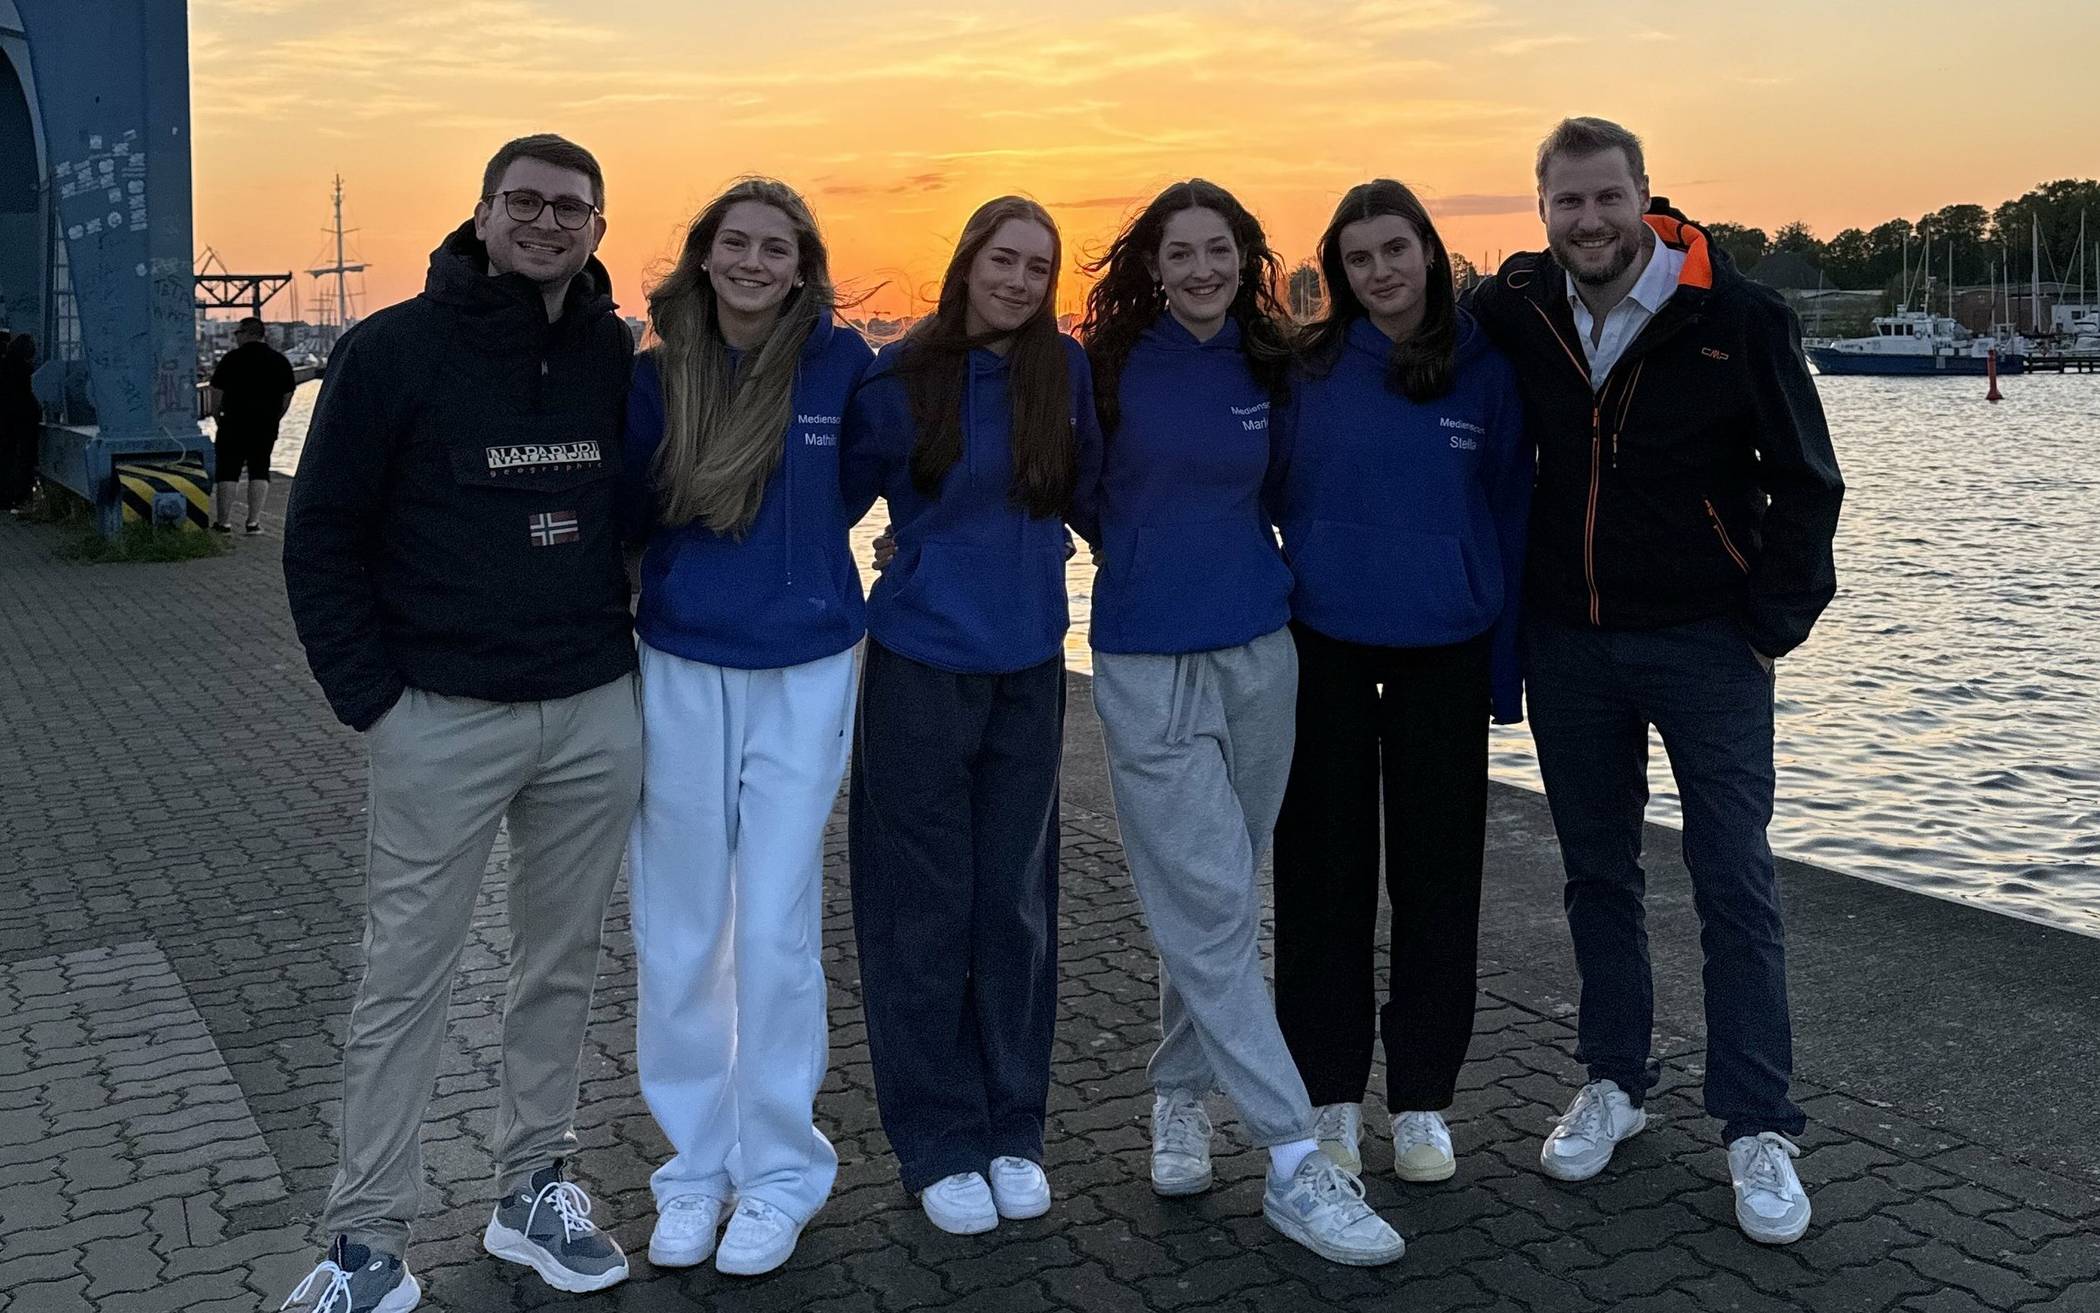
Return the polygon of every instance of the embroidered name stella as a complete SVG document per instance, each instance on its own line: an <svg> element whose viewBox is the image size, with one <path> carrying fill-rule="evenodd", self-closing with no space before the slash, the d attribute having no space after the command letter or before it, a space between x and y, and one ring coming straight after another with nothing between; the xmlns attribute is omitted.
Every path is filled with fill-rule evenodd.
<svg viewBox="0 0 2100 1313"><path fill-rule="evenodd" d="M551 444L525 444L485 448L488 468L492 471L599 463L601 459L600 444L594 440Z"/></svg>

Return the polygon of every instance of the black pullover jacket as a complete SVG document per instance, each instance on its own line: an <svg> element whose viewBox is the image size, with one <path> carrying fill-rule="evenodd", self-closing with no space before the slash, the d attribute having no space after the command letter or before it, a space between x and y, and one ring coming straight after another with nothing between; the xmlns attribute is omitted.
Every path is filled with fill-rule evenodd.
<svg viewBox="0 0 2100 1313"><path fill-rule="evenodd" d="M620 677L636 668L614 498L620 432L633 353L632 335L615 314L608 275L594 258L572 283L560 319L549 323L538 286L519 275L489 276L485 249L467 223L433 252L424 292L365 319L342 337L334 350L301 457L287 518L284 567L291 613L315 676L339 719L366 730L411 686L442 694L514 703L572 696Z"/></svg>
<svg viewBox="0 0 2100 1313"><path fill-rule="evenodd" d="M1628 346L1601 388L1594 391L1567 296L1568 277L1549 253L1519 253L1473 291L1470 308L1514 365L1539 459L1526 572L1526 605L1563 622L1621 629L1661 628L1722 615L1734 616L1757 651L1777 658L1802 643L1836 590L1832 544L1844 489L1820 403L1800 342L1799 320L1776 293L1743 277L1699 229L1656 197L1646 220L1658 239L1686 253L1684 270L1670 299Z"/></svg>

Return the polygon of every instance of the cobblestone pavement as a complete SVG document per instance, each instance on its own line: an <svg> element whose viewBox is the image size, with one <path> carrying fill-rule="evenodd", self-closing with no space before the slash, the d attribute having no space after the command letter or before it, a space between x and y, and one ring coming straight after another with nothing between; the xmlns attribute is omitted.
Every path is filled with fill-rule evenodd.
<svg viewBox="0 0 2100 1313"><path fill-rule="evenodd" d="M450 1043L425 1129L429 1178L412 1258L432 1310L737 1310L1612 1309L1629 1310L2100 1310L2100 1201L2089 1182L2048 1172L1831 1088L1831 1072L1806 1071L1796 1088L1812 1119L1799 1169L1815 1195L1816 1227L1790 1249L1759 1249L1734 1230L1724 1157L1697 1105L1697 1037L1670 1040L1672 1074L1650 1104L1656 1123L1596 1182L1565 1187L1536 1171L1537 1143L1574 1084L1568 983L1484 949L1478 1036L1452 1121L1461 1167L1451 1184L1401 1188L1382 1133L1367 1146L1369 1197L1409 1238L1407 1258L1375 1273L1330 1267L1277 1237L1259 1219L1261 1154L1241 1148L1222 1105L1218 1187L1195 1201L1156 1200L1147 1185L1145 1060L1154 1037L1153 965L1110 818L1068 807L1064 837L1061 1012L1048 1158L1058 1201L1049 1216L972 1239L937 1234L898 1187L874 1110L837 821L827 848L826 960L832 984L833 1062L817 1113L842 1158L837 1191L784 1272L753 1282L647 1266L648 1173L664 1147L637 1094L633 1051L634 971L624 894L615 902L583 1074L578 1174L636 1263L633 1281L595 1298L564 1297L481 1252L506 926L499 846L454 1000ZM332 1167L338 1040L360 966L363 755L356 737L333 723L309 681L283 608L275 517L266 538L236 542L231 557L179 566L79 566L56 560L57 530L0 523L0 1122L0 1313L272 1309L315 1259L311 1222Z"/></svg>

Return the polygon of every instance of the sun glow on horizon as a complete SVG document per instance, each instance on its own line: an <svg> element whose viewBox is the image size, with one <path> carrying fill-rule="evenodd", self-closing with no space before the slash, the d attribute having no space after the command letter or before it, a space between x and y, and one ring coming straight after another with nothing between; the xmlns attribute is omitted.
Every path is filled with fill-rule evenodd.
<svg viewBox="0 0 2100 1313"><path fill-rule="evenodd" d="M667 0L581 8L529 0L365 0L191 0L197 239L240 269L311 269L327 241L330 177L343 174L368 311L418 291L429 250L470 211L483 162L507 137L558 130L595 151L607 171L609 232L601 253L626 314L640 315L649 274L673 253L691 215L733 177L752 172L780 177L807 195L830 243L835 276L885 315L923 308L965 217L981 201L1012 190L1036 196L1060 222L1068 258L1061 310L1075 309L1085 287L1069 266L1103 245L1133 208L1175 179L1201 174L1234 190L1262 219L1287 263L1306 257L1336 198L1370 176L1398 176L1424 195L1451 249L1479 262L1539 243L1530 161L1538 137L1564 113L1604 113L1646 137L1653 186L1695 217L1761 225L1804 219L1821 234L1966 201L1992 206L2051 178L2088 175L2100 117L2076 53L2100 44L2100 12L1998 17L1971 30L1952 1L1907 6L1900 25L1874 5L1839 10L1802 0L1665 27L1650 4L1604 3L1573 11L1538 0L1239 0L1135 5L1079 0L1033 14L791 0L723 15ZM2059 89L2047 113L2002 111L1963 99L2015 64L2025 85ZM302 274L303 306L318 294Z"/></svg>

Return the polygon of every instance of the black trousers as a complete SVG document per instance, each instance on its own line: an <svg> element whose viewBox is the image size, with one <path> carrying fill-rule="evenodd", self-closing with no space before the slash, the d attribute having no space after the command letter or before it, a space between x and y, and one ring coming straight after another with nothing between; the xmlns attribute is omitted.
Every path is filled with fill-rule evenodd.
<svg viewBox="0 0 2100 1313"><path fill-rule="evenodd" d="M987 1171L992 1158L1012 1155L1041 1163L1057 999L1058 794L1065 687L1061 658L1008 674L952 674L898 654L871 638L867 641L848 800L851 890L870 1055L880 1119L899 1160L904 1187L914 1193L951 1174Z"/></svg>
<svg viewBox="0 0 2100 1313"><path fill-rule="evenodd" d="M1436 648L1387 648L1338 640L1293 623L1300 661L1296 750L1274 842L1277 1007L1283 1031L1314 1105L1361 1101L1369 1083L1376 1013L1387 1057L1387 1103L1392 1112L1450 1107L1472 1033L1485 818L1490 682L1487 638ZM1390 996L1379 1010L1375 988L1374 952L1383 803L1385 878L1391 909Z"/></svg>

